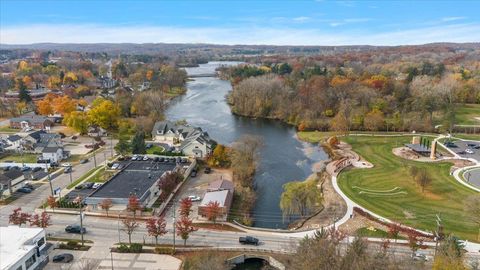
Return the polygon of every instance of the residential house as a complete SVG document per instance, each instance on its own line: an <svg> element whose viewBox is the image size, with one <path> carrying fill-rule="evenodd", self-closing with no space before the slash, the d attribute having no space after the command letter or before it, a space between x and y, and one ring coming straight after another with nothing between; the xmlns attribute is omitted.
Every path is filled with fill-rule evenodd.
<svg viewBox="0 0 480 270"><path fill-rule="evenodd" d="M50 146L50 147L57 146L62 146L61 137L59 134L53 133L48 133L42 130L38 130L40 131L35 131L30 133L23 138L22 143L23 149L28 152L37 153L39 154L42 153L44 148Z"/></svg>
<svg viewBox="0 0 480 270"><path fill-rule="evenodd" d="M10 119L10 128L19 129L31 128L35 129L50 130L50 128L54 125L54 121L47 117L38 115L25 115L27 116L22 116Z"/></svg>
<svg viewBox="0 0 480 270"><path fill-rule="evenodd" d="M104 129L98 126L90 126L87 131L87 135L91 137L102 137L107 136L107 131Z"/></svg>
<svg viewBox="0 0 480 270"><path fill-rule="evenodd" d="M209 183L209 184L207 188L207 191L215 191L228 190L232 192L233 194L234 190L234 185L232 181L220 179Z"/></svg>
<svg viewBox="0 0 480 270"><path fill-rule="evenodd" d="M5 148L5 150L19 151L20 149L22 137L16 134L14 135L8 135L10 136L6 137L5 142L7 145Z"/></svg>
<svg viewBox="0 0 480 270"><path fill-rule="evenodd" d="M43 149L42 154L42 160L49 160L51 164L52 163L58 163L63 160L69 157L69 152L64 150L63 146L48 146Z"/></svg>
<svg viewBox="0 0 480 270"><path fill-rule="evenodd" d="M25 181L25 177L23 173L20 169L9 169L11 170L0 173L0 198L3 197L7 197L12 195L15 191L23 186L23 182Z"/></svg>
<svg viewBox="0 0 480 270"><path fill-rule="evenodd" d="M156 122L152 131L152 136L153 140L159 142L171 145L178 146L178 150L187 155L201 158L205 157L211 153L215 141L211 140L207 132L204 132L201 128L188 125L177 124L170 121L159 121L161 122Z"/></svg>
<svg viewBox="0 0 480 270"><path fill-rule="evenodd" d="M17 270L21 269L24 270L43 269L48 262L48 251L46 239L46 233L44 228L35 228L21 227L14 225L15 226L0 227L0 269L13 270Z"/></svg>
<svg viewBox="0 0 480 270"><path fill-rule="evenodd" d="M49 89L43 88L38 88L40 89L35 89L27 90L28 94L29 94L33 101L37 101L43 99L47 94L51 92ZM7 100L19 101L20 100L19 95L19 91L9 91L5 93L4 98Z"/></svg>

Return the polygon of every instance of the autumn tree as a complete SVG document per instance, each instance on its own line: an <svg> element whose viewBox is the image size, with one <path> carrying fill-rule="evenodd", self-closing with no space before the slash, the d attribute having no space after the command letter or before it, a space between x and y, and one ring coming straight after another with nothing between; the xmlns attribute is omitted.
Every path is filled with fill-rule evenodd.
<svg viewBox="0 0 480 270"><path fill-rule="evenodd" d="M189 198L187 197L180 200L180 208L179 210L180 216L184 216L188 217L192 211L192 200Z"/></svg>
<svg viewBox="0 0 480 270"><path fill-rule="evenodd" d="M304 217L310 213L316 208L320 206L320 205L323 200L323 196L314 179L307 179L306 181L300 182L289 182L283 185L284 191L281 196L280 204L284 217L291 215L299 215L302 217Z"/></svg>
<svg viewBox="0 0 480 270"><path fill-rule="evenodd" d="M161 196L162 199L166 199L173 191L178 184L183 180L183 176L178 172L169 172L171 173L167 173L159 180L158 185L159 189L162 191Z"/></svg>
<svg viewBox="0 0 480 270"><path fill-rule="evenodd" d="M222 213L222 209L218 201L211 201L204 207L205 214L208 220L215 222L213 223L215 224L217 219L221 214Z"/></svg>
<svg viewBox="0 0 480 270"><path fill-rule="evenodd" d="M77 82L78 78L76 74L73 72L68 72L64 75L63 79L63 83L66 84L72 84L76 82Z"/></svg>
<svg viewBox="0 0 480 270"><path fill-rule="evenodd" d="M36 102L37 113L41 115L50 115L54 113L54 111L52 105L52 100L47 98L45 98Z"/></svg>
<svg viewBox="0 0 480 270"><path fill-rule="evenodd" d="M464 212L466 217L477 225L479 230L477 239L480 240L480 195L476 194L478 195L472 195L466 198L464 202Z"/></svg>
<svg viewBox="0 0 480 270"><path fill-rule="evenodd" d="M76 131L81 133L79 134L86 134L88 129L88 117L86 113L84 112L78 111L74 111L70 113L69 113L64 116L63 123L64 124L74 129Z"/></svg>
<svg viewBox="0 0 480 270"><path fill-rule="evenodd" d="M61 86L62 80L57 76L54 75L49 77L47 83L47 87L51 89L57 89Z"/></svg>
<svg viewBox="0 0 480 270"><path fill-rule="evenodd" d="M232 151L230 151L230 158L232 166L233 180L241 185L245 187L252 186L253 179L253 175L256 169L258 157L258 149L262 146L262 142L260 138L255 136L249 135L243 135L240 139L233 143L232 147Z"/></svg>
<svg viewBox="0 0 480 270"><path fill-rule="evenodd" d="M15 225L21 226L29 221L31 217L31 215L27 213L21 211L21 207L14 209L12 213L9 216L9 223Z"/></svg>
<svg viewBox="0 0 480 270"><path fill-rule="evenodd" d="M113 206L112 199L108 198L106 198L102 200L99 205L101 209L105 210L106 212L107 217L109 214L109 209Z"/></svg>
<svg viewBox="0 0 480 270"><path fill-rule="evenodd" d="M54 112L63 115L70 113L76 110L76 108L77 102L69 97L65 95L66 96L62 96L54 98L52 102L52 105Z"/></svg>
<svg viewBox="0 0 480 270"><path fill-rule="evenodd" d="M129 245L131 245L132 244L131 239L131 237L134 231L139 227L139 223L133 218L127 218L122 220L123 228L123 230L127 233L129 241Z"/></svg>
<svg viewBox="0 0 480 270"><path fill-rule="evenodd" d="M190 219L186 216L182 216L179 221L177 221L175 225L176 227L177 233L176 231L177 236L180 236L184 241L184 246L186 246L186 242L189 237L190 233L194 232L198 230L198 228L194 227L193 224L193 220Z"/></svg>
<svg viewBox="0 0 480 270"><path fill-rule="evenodd" d="M163 216L161 216L157 218L153 217L148 219L146 223L146 227L149 235L154 237L155 239L155 244L157 247L158 243L158 238L164 235L168 232L166 228L166 222Z"/></svg>
<svg viewBox="0 0 480 270"><path fill-rule="evenodd" d="M219 145L216 145L214 150L212 154L209 158L209 164L216 167L225 168L230 167L231 163L228 152L228 148L221 144L217 144Z"/></svg>
<svg viewBox="0 0 480 270"><path fill-rule="evenodd" d="M97 125L105 129L110 130L117 128L118 124L118 121L120 117L120 111L119 107L112 102L112 101L101 98L97 98L92 104L92 108L87 112L89 123Z"/></svg>
<svg viewBox="0 0 480 270"><path fill-rule="evenodd" d="M381 111L377 110L372 110L372 111L366 114L364 120L364 128L370 131L376 131L381 130L384 126L385 122L383 113Z"/></svg>
<svg viewBox="0 0 480 270"><path fill-rule="evenodd" d="M435 270L467 270L467 268L464 264L464 249L463 251L464 246L459 240L459 239L451 235L449 235L441 242L437 250L432 269Z"/></svg>
<svg viewBox="0 0 480 270"><path fill-rule="evenodd" d="M401 225L395 222L388 224L388 236L391 238L395 239L395 244L399 237L400 229L401 229Z"/></svg>
<svg viewBox="0 0 480 270"><path fill-rule="evenodd" d="M51 196L48 196L47 200L47 204L54 212L55 207L56 208L58 204L58 202L57 202L55 197L50 195Z"/></svg>
<svg viewBox="0 0 480 270"><path fill-rule="evenodd" d="M133 194L129 196L127 206L127 210L132 212L135 219L136 213L138 210L142 210L143 208L140 201L136 195L134 194Z"/></svg>
<svg viewBox="0 0 480 270"><path fill-rule="evenodd" d="M51 214L50 216L47 212L43 211L40 215L36 214L34 214L30 220L30 226L36 226L42 228L46 228L52 224L51 219Z"/></svg>

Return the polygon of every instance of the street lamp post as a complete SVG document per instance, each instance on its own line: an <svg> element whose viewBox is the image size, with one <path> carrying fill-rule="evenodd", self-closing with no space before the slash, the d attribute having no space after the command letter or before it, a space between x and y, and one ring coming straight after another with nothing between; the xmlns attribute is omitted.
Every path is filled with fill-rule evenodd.
<svg viewBox="0 0 480 270"><path fill-rule="evenodd" d="M175 254L175 242L176 238L175 240L176 232L176 216L175 201L173 201L173 254Z"/></svg>
<svg viewBox="0 0 480 270"><path fill-rule="evenodd" d="M51 196L54 196L53 185L52 187L51 177L48 167L48 165L49 164L45 163L46 170L48 178L48 180L51 192Z"/></svg>
<svg viewBox="0 0 480 270"><path fill-rule="evenodd" d="M81 241L83 247L84 245L84 237L83 220L83 211L82 202L83 200L81 196L79 196L75 199L79 205L80 219L80 227Z"/></svg>
<svg viewBox="0 0 480 270"><path fill-rule="evenodd" d="M69 174L70 179L70 183L72 183L72 175L73 167L70 167Z"/></svg>

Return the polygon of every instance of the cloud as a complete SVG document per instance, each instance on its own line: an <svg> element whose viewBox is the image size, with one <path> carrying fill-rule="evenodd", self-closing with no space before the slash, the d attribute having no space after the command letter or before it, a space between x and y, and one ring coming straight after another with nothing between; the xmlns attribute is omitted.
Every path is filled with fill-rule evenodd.
<svg viewBox="0 0 480 270"><path fill-rule="evenodd" d="M335 27L352 23L360 23L367 22L373 20L370 18L348 18L346 19L345 19L337 21L333 21L328 24L332 27Z"/></svg>
<svg viewBox="0 0 480 270"><path fill-rule="evenodd" d="M296 17L292 19L293 21L298 22L305 22L311 19L310 17L302 16L298 17Z"/></svg>
<svg viewBox="0 0 480 270"><path fill-rule="evenodd" d="M454 16L450 17L445 17L440 20L444 22L448 22L462 20L466 19L466 17L458 16Z"/></svg>
<svg viewBox="0 0 480 270"><path fill-rule="evenodd" d="M333 32L326 29L311 28L271 27L175 27L140 25L117 25L111 26L107 25L85 24L74 25L42 24L40 25L5 26L0 29L0 39L3 44L27 44L44 42L67 43L187 43L238 44L300 45L357 45L361 44L378 45L394 45L421 44L435 42L478 42L480 38L480 24L456 24L392 31L379 32L346 30Z"/></svg>

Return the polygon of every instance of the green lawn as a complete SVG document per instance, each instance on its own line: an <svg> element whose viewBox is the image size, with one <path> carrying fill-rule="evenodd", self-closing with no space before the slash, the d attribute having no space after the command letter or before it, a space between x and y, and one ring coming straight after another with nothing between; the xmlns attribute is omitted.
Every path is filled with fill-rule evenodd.
<svg viewBox="0 0 480 270"><path fill-rule="evenodd" d="M154 145L150 148L146 150L147 154L151 154L162 153L165 149L163 147L156 145Z"/></svg>
<svg viewBox="0 0 480 270"><path fill-rule="evenodd" d="M8 126L0 126L0 132L18 132L21 130L17 129L13 129Z"/></svg>
<svg viewBox="0 0 480 270"><path fill-rule="evenodd" d="M88 177L94 173L95 173L98 168L99 170L99 167L97 167L92 169L82 176L74 181L66 187L69 189L70 189L74 187L78 184L82 182ZM104 171L102 170L101 170L102 172Z"/></svg>
<svg viewBox="0 0 480 270"><path fill-rule="evenodd" d="M102 169L95 173L89 180L88 178L88 182L98 182L102 183L106 181L111 178L111 176L115 173L110 171L106 171Z"/></svg>
<svg viewBox="0 0 480 270"><path fill-rule="evenodd" d="M460 104L457 109L456 116L457 120L457 124L480 124L480 120L476 120L475 117L480 117L480 104Z"/></svg>
<svg viewBox="0 0 480 270"><path fill-rule="evenodd" d="M410 137L347 137L342 139L351 144L356 152L376 166L371 169L350 169L341 173L339 179L339 185L343 192L357 203L370 210L389 219L421 229L433 232L436 226L436 214L440 214L446 232L450 232L464 239L475 240L479 229L463 215L463 199L475 192L456 182L454 178L449 175L450 163L424 163L404 160L391 154L393 148L409 141ZM408 174L408 167L412 165L426 169L433 181L424 194Z"/></svg>
<svg viewBox="0 0 480 270"><path fill-rule="evenodd" d="M37 161L37 154L23 154L23 156L19 154L11 154L1 158L0 157L0 162L11 161L12 161L19 163L36 163Z"/></svg>

